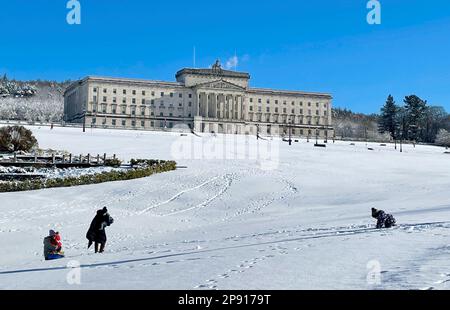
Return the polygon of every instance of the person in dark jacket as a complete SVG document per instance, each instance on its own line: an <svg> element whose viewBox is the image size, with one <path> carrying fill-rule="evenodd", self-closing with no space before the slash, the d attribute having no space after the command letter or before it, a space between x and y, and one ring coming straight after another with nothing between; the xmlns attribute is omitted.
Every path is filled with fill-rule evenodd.
<svg viewBox="0 0 450 310"><path fill-rule="evenodd" d="M96 215L92 221L88 231L85 237L89 240L88 245L88 250L95 242L95 253L103 253L104 251L107 239L105 229L106 227L111 225L114 221L112 217L110 216L106 207L105 206L102 210L98 210Z"/></svg>
<svg viewBox="0 0 450 310"><path fill-rule="evenodd" d="M386 228L390 228L394 226L396 226L396 221L393 215L389 214L382 210L378 210L374 208L372 208L372 217L376 219L377 219L377 223L376 227L377 229Z"/></svg>

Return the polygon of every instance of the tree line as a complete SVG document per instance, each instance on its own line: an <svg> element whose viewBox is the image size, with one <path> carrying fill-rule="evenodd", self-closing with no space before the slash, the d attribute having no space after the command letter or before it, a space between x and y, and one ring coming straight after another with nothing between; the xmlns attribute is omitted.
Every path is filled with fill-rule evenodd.
<svg viewBox="0 0 450 310"><path fill-rule="evenodd" d="M381 112L378 118L378 131L382 134L388 134L391 140L395 142L409 141L414 144L419 143L434 143L446 146L450 146L450 139L448 139L450 127L450 116L443 107L437 106L429 106L426 101L415 95L406 96L403 101L403 106L397 105L392 95L389 95L385 103L381 109Z"/></svg>

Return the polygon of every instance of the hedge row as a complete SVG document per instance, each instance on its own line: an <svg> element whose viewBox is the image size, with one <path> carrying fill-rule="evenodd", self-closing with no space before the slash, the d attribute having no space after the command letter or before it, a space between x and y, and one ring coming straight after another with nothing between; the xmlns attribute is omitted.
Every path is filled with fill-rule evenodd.
<svg viewBox="0 0 450 310"><path fill-rule="evenodd" d="M129 180L147 177L157 173L172 171L176 169L176 162L172 161L154 161L156 164L141 167L124 171L115 171L107 172L91 175L83 175L79 177L71 177L59 179L29 180L17 182L8 182L0 183L0 192L11 192L36 190L48 188L69 187L94 184L117 181Z"/></svg>

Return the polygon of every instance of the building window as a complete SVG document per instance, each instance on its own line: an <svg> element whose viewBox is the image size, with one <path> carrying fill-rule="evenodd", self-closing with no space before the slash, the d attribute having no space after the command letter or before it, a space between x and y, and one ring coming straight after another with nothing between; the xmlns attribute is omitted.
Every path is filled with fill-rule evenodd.
<svg viewBox="0 0 450 310"><path fill-rule="evenodd" d="M300 109L300 114L303 114L303 109Z"/></svg>
<svg viewBox="0 0 450 310"><path fill-rule="evenodd" d="M179 98L182 98L183 97L181 92L179 95Z"/></svg>
<svg viewBox="0 0 450 310"><path fill-rule="evenodd" d="M151 127L154 127L154 121L151 121L150 124Z"/></svg>
<svg viewBox="0 0 450 310"><path fill-rule="evenodd" d="M141 108L141 115L144 116L145 116L145 108Z"/></svg>
<svg viewBox="0 0 450 310"><path fill-rule="evenodd" d="M106 125L107 121L106 118L102 120L102 125Z"/></svg>
<svg viewBox="0 0 450 310"><path fill-rule="evenodd" d="M123 92L124 95L128 94L127 93L126 89L124 89Z"/></svg>
<svg viewBox="0 0 450 310"><path fill-rule="evenodd" d="M189 102L188 105L190 108L192 106L192 102Z"/></svg>
<svg viewBox="0 0 450 310"><path fill-rule="evenodd" d="M96 124L96 118L92 118L92 124Z"/></svg>
<svg viewBox="0 0 450 310"><path fill-rule="evenodd" d="M103 98L103 102L107 102L107 97L105 95Z"/></svg>
<svg viewBox="0 0 450 310"><path fill-rule="evenodd" d="M136 98L132 98L132 104L136 104Z"/></svg>
<svg viewBox="0 0 450 310"><path fill-rule="evenodd" d="M292 106L296 105L295 104L294 100L293 102L292 100Z"/></svg>
<svg viewBox="0 0 450 310"><path fill-rule="evenodd" d="M266 103L269 104L270 104L270 99L267 99Z"/></svg>
<svg viewBox="0 0 450 310"><path fill-rule="evenodd" d="M162 112L160 112L160 117L163 117L164 115L164 113Z"/></svg>
<svg viewBox="0 0 450 310"><path fill-rule="evenodd" d="M122 120L121 124L122 122L122 126L126 126L126 120Z"/></svg>
<svg viewBox="0 0 450 310"><path fill-rule="evenodd" d="M141 121L141 127L145 127L145 121Z"/></svg>
<svg viewBox="0 0 450 310"><path fill-rule="evenodd" d="M259 98L258 101L258 103L262 103L262 99Z"/></svg>
<svg viewBox="0 0 450 310"><path fill-rule="evenodd" d="M275 104L278 104L278 100L275 100Z"/></svg>
<svg viewBox="0 0 450 310"><path fill-rule="evenodd" d="M132 90L132 95L136 95L136 90Z"/></svg>
<svg viewBox="0 0 450 310"><path fill-rule="evenodd" d="M295 109L292 109L291 112L293 114L295 114Z"/></svg>
<svg viewBox="0 0 450 310"><path fill-rule="evenodd" d="M93 112L95 113L97 110L97 104L93 104Z"/></svg>
<svg viewBox="0 0 450 310"><path fill-rule="evenodd" d="M174 94L172 93L170 93L170 97L173 98Z"/></svg>
<svg viewBox="0 0 450 310"><path fill-rule="evenodd" d="M113 97L113 103L116 103L117 102L117 98L115 97Z"/></svg>
<svg viewBox="0 0 450 310"><path fill-rule="evenodd" d="M192 94L189 94L189 98L192 98Z"/></svg>
<svg viewBox="0 0 450 310"><path fill-rule="evenodd" d="M327 111L324 111L324 116L327 116Z"/></svg>
<svg viewBox="0 0 450 310"><path fill-rule="evenodd" d="M97 93L97 88L93 88L93 92L96 93Z"/></svg>
<svg viewBox="0 0 450 310"><path fill-rule="evenodd" d="M319 111L317 109L316 111L316 115L319 115Z"/></svg>
<svg viewBox="0 0 450 310"><path fill-rule="evenodd" d="M169 117L173 117L173 113L169 113Z"/></svg>
<svg viewBox="0 0 450 310"><path fill-rule="evenodd" d="M316 103L316 107L319 108L319 103Z"/></svg>
<svg viewBox="0 0 450 310"><path fill-rule="evenodd" d="M145 103L145 99L142 99L141 103L144 105Z"/></svg>
<svg viewBox="0 0 450 310"><path fill-rule="evenodd" d="M105 87L103 90L103 93L107 93L107 89Z"/></svg>
<svg viewBox="0 0 450 310"><path fill-rule="evenodd" d="M311 107L311 102L308 102L308 107Z"/></svg>
<svg viewBox="0 0 450 310"><path fill-rule="evenodd" d="M142 91L142 96L146 96L146 91Z"/></svg>
<svg viewBox="0 0 450 310"><path fill-rule="evenodd" d="M153 90L151 93L151 96L155 96L155 92Z"/></svg>
<svg viewBox="0 0 450 310"><path fill-rule="evenodd" d="M311 110L308 110L308 115L312 115L312 114Z"/></svg>
<svg viewBox="0 0 450 310"><path fill-rule="evenodd" d="M301 106L303 106L303 102L301 100L300 105Z"/></svg>
<svg viewBox="0 0 450 310"><path fill-rule="evenodd" d="M153 111L149 114L152 116L154 116L154 112Z"/></svg>
<svg viewBox="0 0 450 310"><path fill-rule="evenodd" d="M249 110L252 111L253 111L253 106L249 106Z"/></svg>
<svg viewBox="0 0 450 310"><path fill-rule="evenodd" d="M262 107L260 106L258 106L258 112L261 113L262 111ZM237 118L237 117L236 116L236 118Z"/></svg>
<svg viewBox="0 0 450 310"><path fill-rule="evenodd" d="M126 104L126 98L123 98L122 102L125 104Z"/></svg>
<svg viewBox="0 0 450 310"><path fill-rule="evenodd" d="M253 98L249 98L249 102L252 103L253 103Z"/></svg>
<svg viewBox="0 0 450 310"><path fill-rule="evenodd" d="M117 94L117 89L113 89L113 94Z"/></svg>
<svg viewBox="0 0 450 310"><path fill-rule="evenodd" d="M188 117L190 117L188 118L192 117L191 113L189 113Z"/></svg>
<svg viewBox="0 0 450 310"><path fill-rule="evenodd" d="M154 105L155 104L155 100L153 98L151 101L151 105Z"/></svg>
<svg viewBox="0 0 450 310"><path fill-rule="evenodd" d="M122 112L121 110L122 114L126 114L126 106L122 106Z"/></svg>
<svg viewBox="0 0 450 310"><path fill-rule="evenodd" d="M160 121L160 128L164 128L164 122L162 121Z"/></svg>
<svg viewBox="0 0 450 310"><path fill-rule="evenodd" d="M131 109L131 114L134 115L136 115L136 109L134 108Z"/></svg>
<svg viewBox="0 0 450 310"><path fill-rule="evenodd" d="M300 135L303 135L304 134L304 130L302 129L300 129Z"/></svg>
<svg viewBox="0 0 450 310"><path fill-rule="evenodd" d="M287 109L285 108L283 108L283 113L287 113Z"/></svg>
<svg viewBox="0 0 450 310"><path fill-rule="evenodd" d="M278 108L275 108L275 113L278 113Z"/></svg>
<svg viewBox="0 0 450 310"><path fill-rule="evenodd" d="M131 122L132 126L132 127L136 127L136 121L134 120Z"/></svg>
<svg viewBox="0 0 450 310"><path fill-rule="evenodd" d="M283 101L283 105L286 105L288 103L285 101Z"/></svg>
<svg viewBox="0 0 450 310"><path fill-rule="evenodd" d="M116 126L116 120L114 119L112 119L112 125L115 126Z"/></svg>
<svg viewBox="0 0 450 310"><path fill-rule="evenodd" d="M161 97L164 97L164 92L161 92Z"/></svg>
<svg viewBox="0 0 450 310"><path fill-rule="evenodd" d="M96 102L97 102L97 96L93 96L93 101Z"/></svg>
<svg viewBox="0 0 450 310"><path fill-rule="evenodd" d="M269 113L270 113L270 107L266 107L266 112Z"/></svg>
<svg viewBox="0 0 450 310"><path fill-rule="evenodd" d="M107 105L102 105L102 111L103 113L107 113Z"/></svg>
<svg viewBox="0 0 450 310"><path fill-rule="evenodd" d="M112 113L115 114L116 114L116 106L112 106Z"/></svg>

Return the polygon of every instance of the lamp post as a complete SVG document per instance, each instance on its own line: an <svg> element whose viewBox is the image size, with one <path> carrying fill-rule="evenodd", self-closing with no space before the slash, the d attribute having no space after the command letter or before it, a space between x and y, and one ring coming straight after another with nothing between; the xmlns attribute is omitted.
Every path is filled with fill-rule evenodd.
<svg viewBox="0 0 450 310"><path fill-rule="evenodd" d="M84 109L83 112L83 133L87 132L86 131L86 109Z"/></svg>

